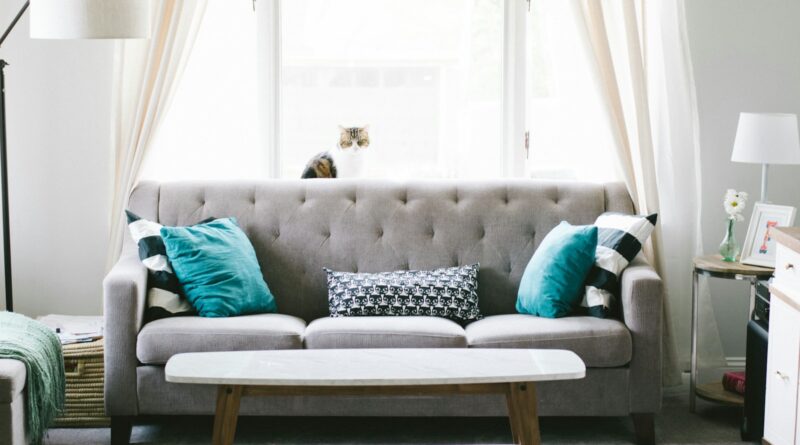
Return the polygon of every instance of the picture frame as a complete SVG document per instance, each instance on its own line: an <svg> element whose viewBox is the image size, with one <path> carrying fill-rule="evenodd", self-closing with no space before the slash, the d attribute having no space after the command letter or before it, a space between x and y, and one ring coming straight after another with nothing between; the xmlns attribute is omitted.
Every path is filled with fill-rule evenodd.
<svg viewBox="0 0 800 445"><path fill-rule="evenodd" d="M745 264L773 268L775 264L775 253L776 247L775 242L770 232L773 227L788 227L794 224L796 213L796 207L757 202L754 207L743 246L740 263Z"/></svg>

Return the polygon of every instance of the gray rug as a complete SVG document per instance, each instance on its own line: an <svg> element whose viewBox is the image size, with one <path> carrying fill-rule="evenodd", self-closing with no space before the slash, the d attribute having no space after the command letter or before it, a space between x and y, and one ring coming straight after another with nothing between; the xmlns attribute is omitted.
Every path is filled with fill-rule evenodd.
<svg viewBox="0 0 800 445"><path fill-rule="evenodd" d="M390 445L444 444L511 444L511 438L507 419L497 418L250 418L242 417L237 431L236 444L247 445L265 444L294 445L327 444L334 445L349 444ZM723 445L741 444L739 432L740 410L699 402L697 415L688 413L688 390L685 386L665 391L663 412L657 416L657 442L662 445L718 444ZM633 430L629 418L543 418L541 422L543 444L575 444L612 445L633 443ZM133 444L195 444L210 443L213 420L209 417L181 417L169 419L157 419L135 426L132 437ZM109 430L104 428L90 429L55 429L50 431L45 441L46 445L84 445L109 443Z"/></svg>

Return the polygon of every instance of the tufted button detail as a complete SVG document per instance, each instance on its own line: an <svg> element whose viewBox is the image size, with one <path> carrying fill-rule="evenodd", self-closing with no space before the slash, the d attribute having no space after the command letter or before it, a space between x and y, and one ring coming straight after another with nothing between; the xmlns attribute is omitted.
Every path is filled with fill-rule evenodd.
<svg viewBox="0 0 800 445"><path fill-rule="evenodd" d="M486 232L485 227L481 227L480 231L479 232L479 237L481 240L485 238L486 234Z"/></svg>
<svg viewBox="0 0 800 445"><path fill-rule="evenodd" d="M280 237L280 232L279 230L275 230L273 236L274 234L274 239L278 239L276 238Z"/></svg>
<svg viewBox="0 0 800 445"><path fill-rule="evenodd" d="M382 228L378 228L377 233L378 238L382 238L384 234L384 232Z"/></svg>

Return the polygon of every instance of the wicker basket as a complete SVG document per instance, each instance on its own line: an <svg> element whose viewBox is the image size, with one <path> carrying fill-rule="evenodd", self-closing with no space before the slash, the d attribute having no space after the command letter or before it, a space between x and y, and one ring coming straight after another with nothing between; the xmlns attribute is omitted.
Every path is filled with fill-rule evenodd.
<svg viewBox="0 0 800 445"><path fill-rule="evenodd" d="M61 415L55 421L55 426L90 427L108 426L110 422L104 411L104 343L101 339L93 342L64 345L63 352L66 375L66 389L65 408Z"/></svg>

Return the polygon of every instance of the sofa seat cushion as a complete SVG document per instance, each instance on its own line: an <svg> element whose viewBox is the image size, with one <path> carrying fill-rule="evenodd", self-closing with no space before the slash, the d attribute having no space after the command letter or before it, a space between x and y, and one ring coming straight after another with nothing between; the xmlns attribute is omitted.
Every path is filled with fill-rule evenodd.
<svg viewBox="0 0 800 445"><path fill-rule="evenodd" d="M552 319L520 314L490 316L470 324L466 328L469 347L498 348L523 348L564 349L573 351L584 361L587 367L616 367L628 364L632 356L632 342L630 332L621 321L610 319L601 319L587 316Z"/></svg>
<svg viewBox="0 0 800 445"><path fill-rule="evenodd" d="M463 328L455 322L443 318L423 316L366 316L360 317L322 318L312 321L306 330L305 341L306 348L311 349L342 348L455 348L466 347L466 334Z"/></svg>
<svg viewBox="0 0 800 445"><path fill-rule="evenodd" d="M12 359L0 359L0 403L6 404L11 403L24 388L26 381L26 369L24 363L20 361Z"/></svg>
<svg viewBox="0 0 800 445"><path fill-rule="evenodd" d="M165 364L169 358L178 353L247 350L298 349L303 348L303 336L306 324L302 319L284 314L259 314L234 317L210 318L195 316L175 317L156 320L145 325L138 335L137 348L137 357L142 364Z"/></svg>

